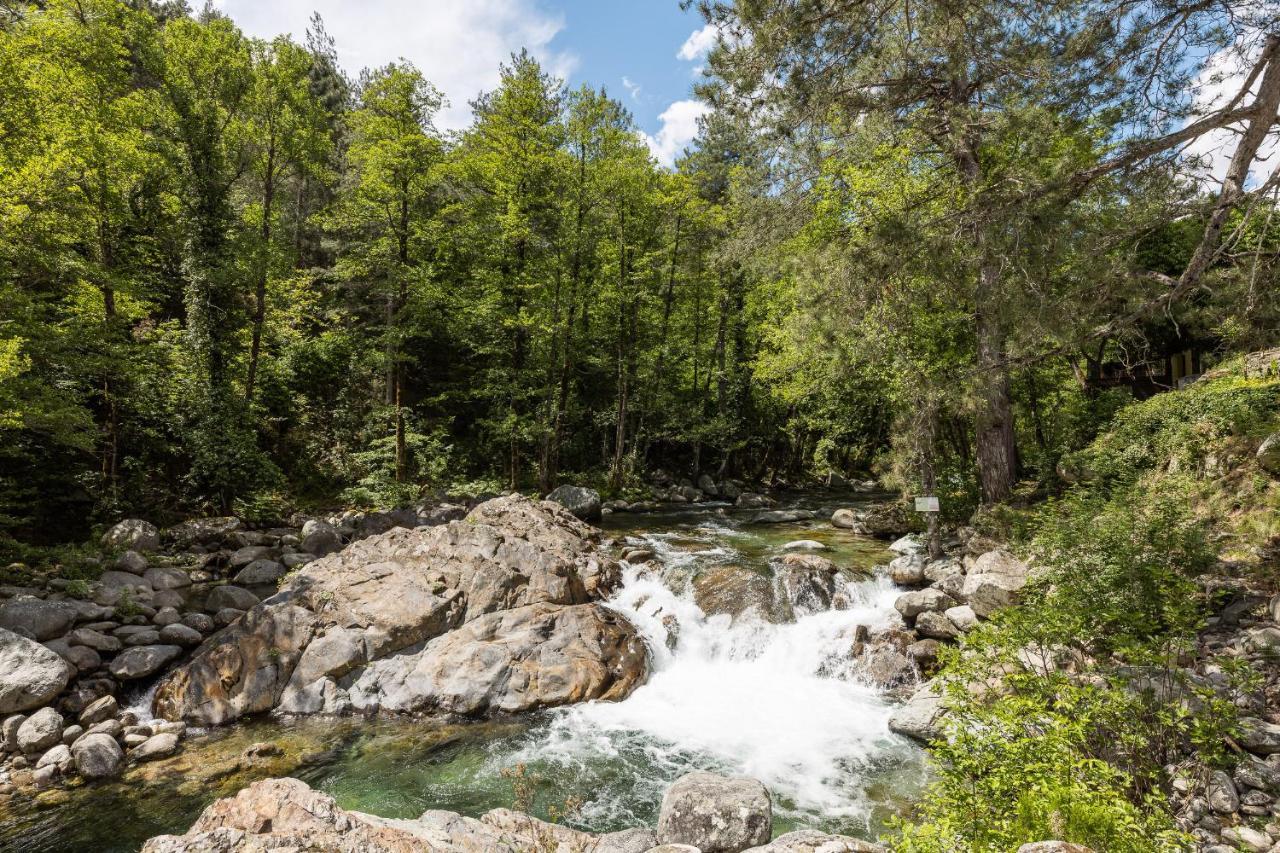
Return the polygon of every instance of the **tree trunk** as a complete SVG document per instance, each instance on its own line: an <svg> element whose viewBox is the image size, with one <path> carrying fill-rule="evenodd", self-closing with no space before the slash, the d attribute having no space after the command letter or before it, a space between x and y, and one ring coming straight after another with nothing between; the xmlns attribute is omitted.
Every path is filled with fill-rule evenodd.
<svg viewBox="0 0 1280 853"><path fill-rule="evenodd" d="M1003 322L999 315L1000 289L1000 271L997 259L993 257L986 230L991 225L981 217L969 229L979 261L974 298L976 353L976 385L975 444L982 503L992 504L1004 501L1011 494L1015 480L1016 456L1013 418ZM975 139L961 137L956 150L956 162L965 181L975 191L982 178ZM964 90L958 84L955 91Z"/></svg>
<svg viewBox="0 0 1280 853"><path fill-rule="evenodd" d="M980 281L976 299L977 375L977 394L978 406L975 418L975 445L982 500L985 505L1005 501L1012 492L1015 480L1016 452L1013 415L1003 329L996 312L994 285L998 274L992 261L984 261L979 275Z"/></svg>
<svg viewBox="0 0 1280 853"><path fill-rule="evenodd" d="M399 350L399 342L393 335L392 342L393 357L391 371L394 387L393 395L395 410L395 470L397 483L405 483L408 478L407 445L403 396L404 374L402 361ZM409 191L408 180L404 179L401 184L400 219L398 235L398 268L396 300L391 320L397 330L400 322L399 316L407 301L407 283L406 279L409 262L408 240L409 218Z"/></svg>
<svg viewBox="0 0 1280 853"><path fill-rule="evenodd" d="M260 235L261 243L255 293L255 305L252 323L251 343L245 391L246 404L251 405L253 401L261 347L261 341L265 315L265 305L271 253L271 217L274 201L274 166L275 152L273 143L268 146L264 180L262 222Z"/></svg>

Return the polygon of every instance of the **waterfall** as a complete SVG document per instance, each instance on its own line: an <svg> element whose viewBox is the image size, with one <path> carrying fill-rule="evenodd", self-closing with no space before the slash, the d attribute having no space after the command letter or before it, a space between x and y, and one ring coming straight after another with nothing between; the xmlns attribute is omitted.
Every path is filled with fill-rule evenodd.
<svg viewBox="0 0 1280 853"><path fill-rule="evenodd" d="M656 553L663 570L627 565L622 585L607 605L625 615L645 637L653 668L648 681L622 702L591 702L556 711L541 741L527 745L521 759L587 768L605 760L623 763L634 777L624 798L608 791L585 806L584 821L626 822L626 800L658 795L672 779L695 768L755 776L773 791L776 810L800 820L811 815L854 825L871 820L866 788L868 775L899 760L912 748L886 728L891 707L875 688L860 680L849 651L857 624L876 628L897 620L892 604L899 591L883 576L844 583L847 608L800 615L795 621L774 625L750 613L737 617L704 614L693 599L688 581L699 564L740 561L724 540L750 534L719 526L702 532L720 543L702 550L679 549L670 545L671 534L644 535L631 541ZM668 625L674 616L679 634L674 649L668 647Z"/></svg>

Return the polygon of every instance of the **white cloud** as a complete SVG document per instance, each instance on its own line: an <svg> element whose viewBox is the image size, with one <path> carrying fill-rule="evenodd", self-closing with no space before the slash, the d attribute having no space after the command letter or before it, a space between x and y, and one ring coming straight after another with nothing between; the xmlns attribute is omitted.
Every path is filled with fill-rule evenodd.
<svg viewBox="0 0 1280 853"><path fill-rule="evenodd" d="M634 82L627 76L623 76L622 81L623 86L633 100L638 100L640 93L642 89L641 85Z"/></svg>
<svg viewBox="0 0 1280 853"><path fill-rule="evenodd" d="M715 45L718 37L718 29L713 25L709 23L690 34L677 53L679 59L687 61L694 61L707 55Z"/></svg>
<svg viewBox="0 0 1280 853"><path fill-rule="evenodd" d="M1194 82L1198 90L1195 105L1196 113L1202 115L1226 105L1239 91L1255 59L1254 54L1243 58L1235 47L1223 50L1209 59ZM1236 148L1244 124L1218 129L1195 139L1185 150L1185 155L1204 158L1204 166L1197 171L1197 176L1206 189L1214 191L1220 187ZM1273 135L1263 142L1249 176L1249 183L1262 181L1275 164L1267 162L1277 150L1277 139ZM1252 97L1252 92L1241 99L1241 105L1248 105Z"/></svg>
<svg viewBox="0 0 1280 853"><path fill-rule="evenodd" d="M709 111L708 105L701 101L690 99L673 102L659 117L662 126L655 135L644 134L644 139L654 157L663 165L669 167L673 166L676 159L692 142L696 136L698 128L698 119Z"/></svg>
<svg viewBox="0 0 1280 853"><path fill-rule="evenodd" d="M403 57L414 63L434 85L444 92L450 103L438 118L437 125L444 130L460 129L471 123L470 103L480 92L493 89L499 82L498 64L509 60L510 54L526 47L554 75L565 79L577 66L577 56L552 46L553 39L564 27L563 17L545 12L536 0L368 0L358 3L347 0L219 0L217 5L249 35L265 38L288 32L301 41L312 12L319 11L335 41L340 63L353 76L362 68L380 66Z"/></svg>

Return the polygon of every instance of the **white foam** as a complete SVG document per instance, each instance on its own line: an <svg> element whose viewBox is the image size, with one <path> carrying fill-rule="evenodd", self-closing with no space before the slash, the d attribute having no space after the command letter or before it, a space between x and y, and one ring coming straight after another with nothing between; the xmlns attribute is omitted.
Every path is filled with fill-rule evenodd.
<svg viewBox="0 0 1280 853"><path fill-rule="evenodd" d="M567 708L554 714L546 738L526 750L528 758L584 765L631 755L667 781L697 766L712 766L758 778L797 812L847 818L866 817L869 807L859 782L860 774L909 748L886 728L891 707L874 689L857 680L849 652L855 625L882 626L894 620L893 601L898 592L885 577L846 584L850 608L802 615L794 623L772 624L752 617L705 616L686 590L674 591L654 572L627 566L622 587L608 605L627 616L644 635L651 654L653 672L647 682L621 703L593 702ZM661 536L645 537L645 543L670 568L688 565L690 554L671 547ZM676 650L667 649L664 619L672 616L680 623ZM728 551L719 546L706 556L720 557ZM654 777L650 786L658 792L665 782ZM595 804L605 814L607 804Z"/></svg>

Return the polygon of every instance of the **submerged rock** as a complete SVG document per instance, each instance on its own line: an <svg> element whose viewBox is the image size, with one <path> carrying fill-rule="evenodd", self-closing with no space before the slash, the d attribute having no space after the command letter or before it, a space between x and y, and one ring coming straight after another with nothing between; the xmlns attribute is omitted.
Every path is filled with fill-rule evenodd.
<svg viewBox="0 0 1280 853"><path fill-rule="evenodd" d="M241 619L204 643L190 662L166 677L153 702L156 715L200 725L220 725L242 716L276 708L293 713L334 713L355 709L438 710L469 714L522 710L596 698L622 699L647 673L643 642L628 621L592 602L610 592L619 575L618 564L597 548L597 533L557 504L511 495L481 504L463 521L415 529L395 528L300 567L276 595L251 607Z"/></svg>
<svg viewBox="0 0 1280 853"><path fill-rule="evenodd" d="M706 615L727 614L736 618L751 609L766 619L775 619L774 588L769 579L759 572L736 565L726 565L711 568L698 574L693 581L694 601Z"/></svg>
<svg viewBox="0 0 1280 853"><path fill-rule="evenodd" d="M597 835L554 824L508 809L494 809L477 819L442 810L428 810L416 819L392 819L341 809L330 796L313 790L299 779L285 778L257 781L233 796L210 804L184 835L163 835L150 839L142 848L145 853L224 853L289 849L357 853L527 853L534 850L589 851L596 853L644 853L656 845L652 830L640 829Z"/></svg>
<svg viewBox="0 0 1280 853"><path fill-rule="evenodd" d="M748 519L749 524L764 524L789 523L817 518L817 513L808 510L796 509L783 509L781 510L766 510L755 514Z"/></svg>

